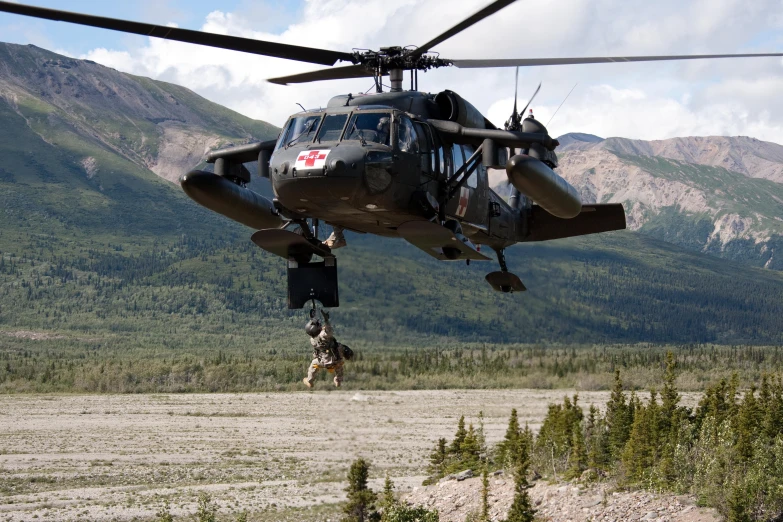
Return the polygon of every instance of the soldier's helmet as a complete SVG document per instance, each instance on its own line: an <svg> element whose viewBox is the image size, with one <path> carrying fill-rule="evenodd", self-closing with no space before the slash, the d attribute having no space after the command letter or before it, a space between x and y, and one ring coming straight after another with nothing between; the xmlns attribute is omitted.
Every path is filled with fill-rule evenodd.
<svg viewBox="0 0 783 522"><path fill-rule="evenodd" d="M312 337L315 337L319 335L322 329L320 321L316 320L309 320L305 327L305 330L308 335Z"/></svg>

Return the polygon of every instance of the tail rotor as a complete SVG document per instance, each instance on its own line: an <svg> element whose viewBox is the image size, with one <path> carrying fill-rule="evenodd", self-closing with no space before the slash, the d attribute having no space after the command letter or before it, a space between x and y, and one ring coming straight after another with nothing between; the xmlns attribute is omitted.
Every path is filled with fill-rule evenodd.
<svg viewBox="0 0 783 522"><path fill-rule="evenodd" d="M540 90L542 84L540 83L521 112L517 111L518 85L518 79L519 67L516 67L515 82L514 105L512 115L507 121L504 126L506 130L513 131L521 131L521 125L524 114Z"/></svg>

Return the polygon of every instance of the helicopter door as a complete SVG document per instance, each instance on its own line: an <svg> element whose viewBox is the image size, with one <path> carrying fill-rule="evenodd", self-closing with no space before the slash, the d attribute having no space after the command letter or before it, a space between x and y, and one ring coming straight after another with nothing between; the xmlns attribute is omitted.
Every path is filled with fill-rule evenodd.
<svg viewBox="0 0 783 522"><path fill-rule="evenodd" d="M480 160L477 167L470 176L467 181L465 186L469 187L472 191L471 198L471 202L469 210L472 222L476 224L484 224L487 220L487 212L489 195L488 192L488 180L487 171ZM463 145L462 148L466 162L475 151L475 148L469 145Z"/></svg>
<svg viewBox="0 0 783 522"><path fill-rule="evenodd" d="M433 146L432 132L429 125L418 122L414 122L414 126L417 134L419 147L420 160L422 176L422 182L428 182L433 178L437 178L437 170L435 162L435 157L433 153Z"/></svg>
<svg viewBox="0 0 783 522"><path fill-rule="evenodd" d="M415 186L420 183L418 174L421 166L419 139L412 121L407 116L401 116L397 118L398 124L396 130L397 139L398 161L402 165L401 172L416 172L415 177L407 175L399 181L406 184Z"/></svg>
<svg viewBox="0 0 783 522"><path fill-rule="evenodd" d="M446 213L461 219L469 219L469 210L474 197L474 188L470 186L470 178L460 188L447 204L446 209ZM445 149L450 160L447 170L449 178L461 168L465 161L463 154L462 146L458 144L453 144Z"/></svg>

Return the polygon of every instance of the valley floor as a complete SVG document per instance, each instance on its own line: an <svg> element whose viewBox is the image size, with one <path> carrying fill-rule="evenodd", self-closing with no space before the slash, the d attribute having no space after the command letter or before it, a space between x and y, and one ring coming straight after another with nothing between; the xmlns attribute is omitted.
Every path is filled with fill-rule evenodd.
<svg viewBox="0 0 783 522"><path fill-rule="evenodd" d="M247 510L250 520L333 520L343 497L347 468L359 456L371 461L371 486L378 491L387 472L402 493L420 493L429 452L439 437L451 438L460 414L473 423L483 410L487 442L493 444L503 438L511 408L518 408L521 422L537 429L550 403L559 402L567 390L518 390L361 392L328 390L322 381L320 392L252 394L39 395L0 395L0 521L55 520L152 520L168 499L175 518L195 512L199 493L208 491L226 521ZM603 406L609 392L580 392L580 404ZM698 396L685 393L682 403L693 406ZM584 499L574 496L575 513L580 513Z"/></svg>

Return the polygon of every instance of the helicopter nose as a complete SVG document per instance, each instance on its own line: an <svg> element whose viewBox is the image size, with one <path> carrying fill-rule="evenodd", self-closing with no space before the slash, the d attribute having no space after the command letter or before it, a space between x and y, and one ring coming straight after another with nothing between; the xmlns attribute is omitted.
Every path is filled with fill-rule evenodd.
<svg viewBox="0 0 783 522"><path fill-rule="evenodd" d="M330 150L324 162L309 167L306 161L291 161L287 168L283 167L275 169L273 176L274 189L280 202L288 208L312 208L333 205L338 201L344 202L352 198L361 185L365 162L365 151L360 147L341 146ZM301 152L296 158L302 158Z"/></svg>

